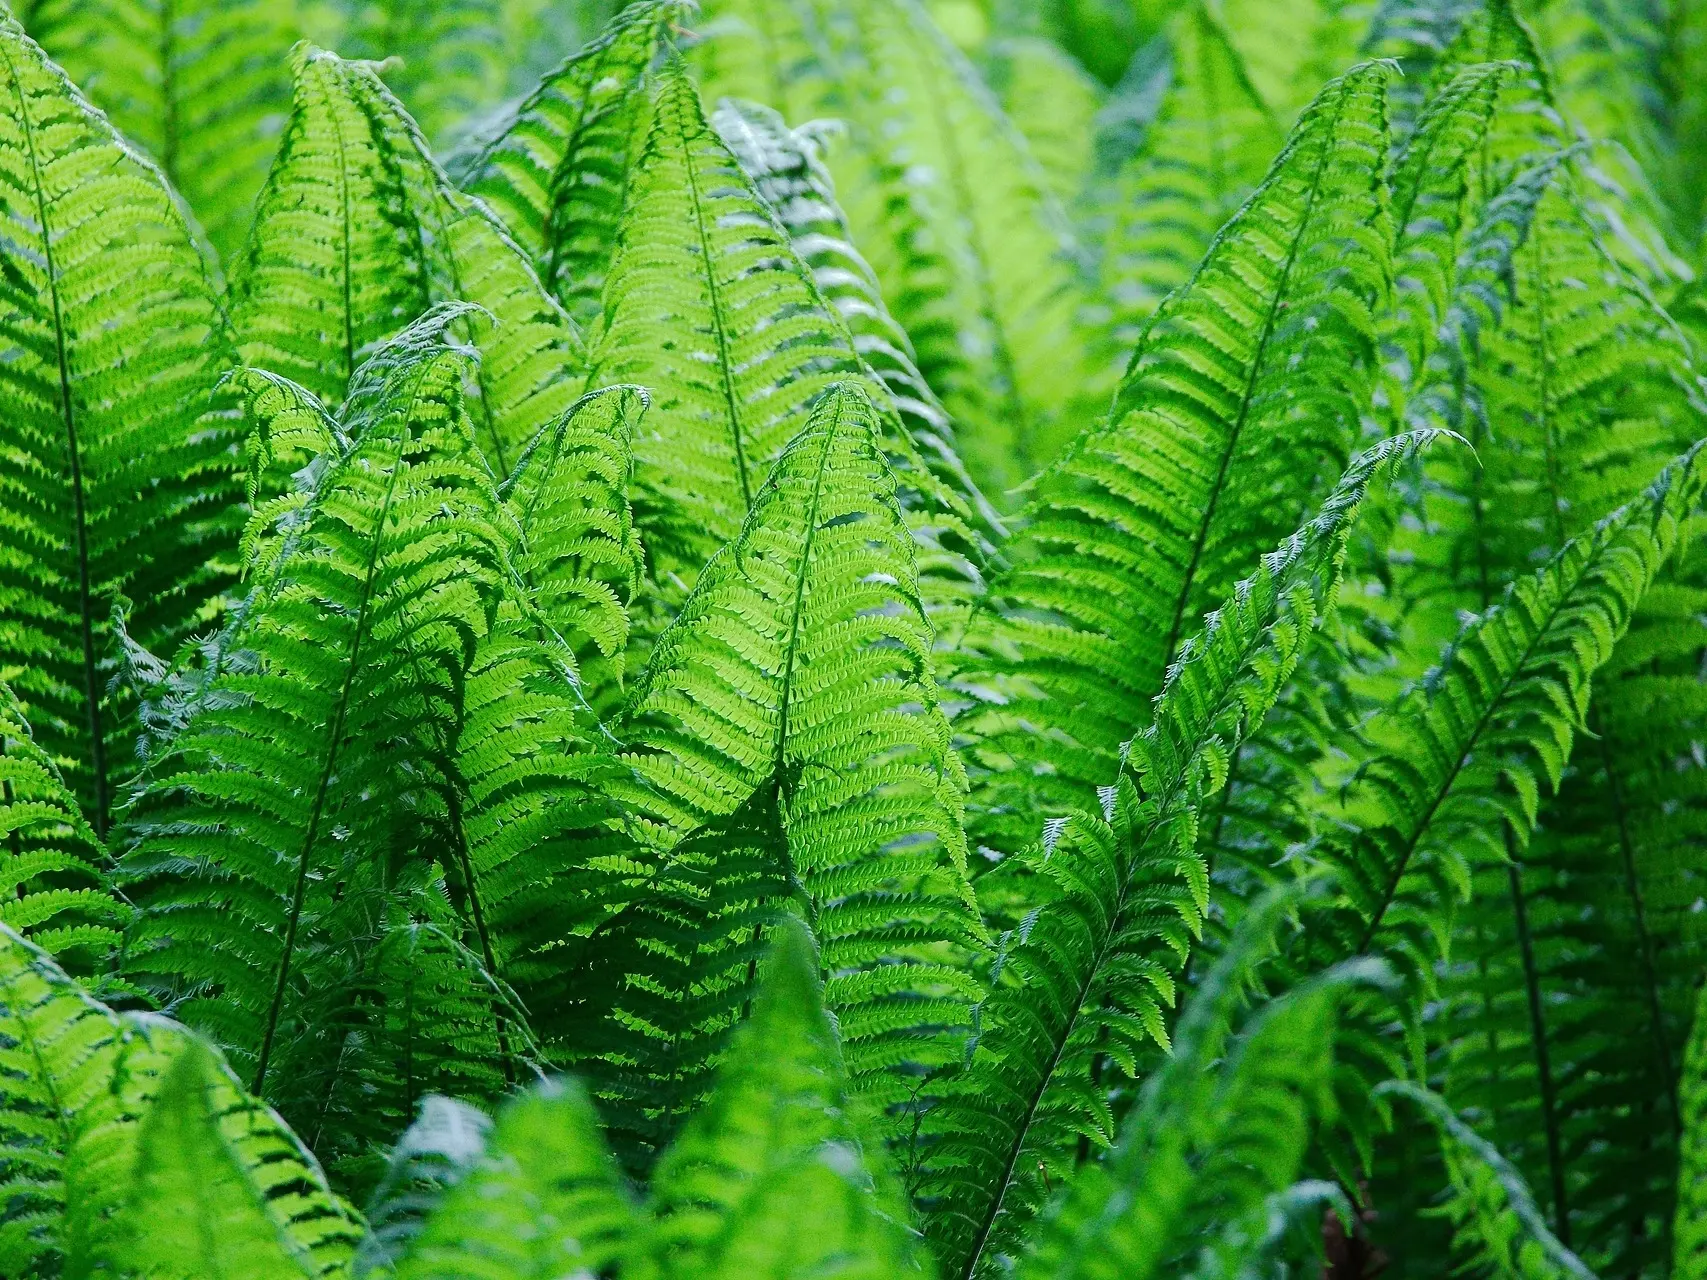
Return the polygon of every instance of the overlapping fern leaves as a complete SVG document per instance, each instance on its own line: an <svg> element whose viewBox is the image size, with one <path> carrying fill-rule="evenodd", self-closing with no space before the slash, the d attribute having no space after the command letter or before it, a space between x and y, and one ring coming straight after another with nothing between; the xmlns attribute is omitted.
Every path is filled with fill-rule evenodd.
<svg viewBox="0 0 1707 1280"><path fill-rule="evenodd" d="M0 29L7 108L0 126L0 196L6 221L0 279L5 299L0 335L9 354L0 377L5 434L0 466L5 551L0 551L0 677L10 682L46 751L63 766L97 833L105 834L124 781L134 770L135 707L108 688L120 651L112 622L116 606L127 608L129 633L145 646L171 652L196 625L203 605L227 583L236 531L227 424L206 416L223 360L220 311L185 217L158 170L127 143L8 17Z"/></svg>
<svg viewBox="0 0 1707 1280"><path fill-rule="evenodd" d="M1581 0L1410 0L1369 8L1327 0L1168 5L940 0L456 0L256 6L42 0L0 23L0 291L0 1273L23 1276L507 1277L1101 1276L1686 1276L1700 1272L1702 896L1704 584L1698 286L1696 19ZM63 53L110 124L23 33ZM526 87L591 19L605 32Z"/></svg>

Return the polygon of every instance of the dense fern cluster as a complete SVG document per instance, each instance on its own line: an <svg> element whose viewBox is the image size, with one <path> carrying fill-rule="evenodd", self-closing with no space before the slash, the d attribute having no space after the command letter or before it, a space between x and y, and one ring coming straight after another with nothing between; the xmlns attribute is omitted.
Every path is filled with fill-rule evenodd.
<svg viewBox="0 0 1707 1280"><path fill-rule="evenodd" d="M0 15L0 1266L3 1277L795 1278L1707 1277L1707 567L1697 542L1707 484L1707 299L1707 7L1692 0L634 0L25 0Z"/></svg>

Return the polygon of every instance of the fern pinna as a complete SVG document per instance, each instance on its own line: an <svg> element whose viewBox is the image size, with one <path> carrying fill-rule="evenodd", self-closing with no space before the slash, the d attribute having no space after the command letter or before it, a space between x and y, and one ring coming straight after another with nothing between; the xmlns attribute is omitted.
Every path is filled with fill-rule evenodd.
<svg viewBox="0 0 1707 1280"><path fill-rule="evenodd" d="M0 23L0 1276L153 1280L879 1278L1687 1278L1707 1275L1707 857L1707 565L1701 557L1704 95L1698 5L1564 0L1195 0L1153 5L986 0L235 0L21 0Z"/></svg>

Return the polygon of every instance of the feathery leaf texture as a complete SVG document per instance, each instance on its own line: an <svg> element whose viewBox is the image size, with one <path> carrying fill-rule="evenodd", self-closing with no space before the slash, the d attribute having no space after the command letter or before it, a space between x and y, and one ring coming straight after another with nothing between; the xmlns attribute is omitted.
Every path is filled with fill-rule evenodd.
<svg viewBox="0 0 1707 1280"><path fill-rule="evenodd" d="M1446 950L1455 906L1467 894L1475 866L1506 862L1508 837L1520 851L1534 826L1543 786L1556 788L1589 705L1592 680L1630 624L1633 612L1673 550L1706 482L1697 446L1665 469L1644 494L1564 546L1544 569L1513 584L1498 604L1472 621L1426 682L1368 729L1370 752L1342 801L1343 824L1322 849L1344 895L1333 911L1313 921L1304 946L1314 957L1378 952L1392 959L1409 989L1403 1012L1412 1017L1435 986L1435 963Z"/></svg>
<svg viewBox="0 0 1707 1280"><path fill-rule="evenodd" d="M0 625L0 676L12 685L44 749L61 764L96 832L104 835L123 782L136 767L126 743L134 731L135 709L108 689L119 655L111 619L116 603L129 601L128 632L145 647L173 651L195 625L203 605L229 581L235 460L226 423L207 414L222 362L219 307L183 214L156 167L131 148L9 17L0 20L0 73L7 107L0 122L0 200L5 222L0 248L0 343Z"/></svg>
<svg viewBox="0 0 1707 1280"><path fill-rule="evenodd" d="M128 972L172 1000L186 1021L209 1032L313 1143L334 1111L361 1123L379 1118L381 1092L407 1116L435 1071L480 1093L523 1047L507 1023L481 898L492 890L473 868L504 882L503 868L480 867L458 749L463 728L479 744L480 684L514 579L497 491L476 450L463 396L465 359L445 341L466 308L437 310L382 348L357 376L343 421L343 441L308 470L298 499L251 555L251 586L178 713L183 725L156 760L126 819L122 880L143 913L129 935ZM340 1111L359 1071L378 1073L366 1100ZM461 928L447 896L468 907L474 928ZM494 1059L468 1054L472 1044L504 1045Z"/></svg>
<svg viewBox="0 0 1707 1280"><path fill-rule="evenodd" d="M19 12L25 26L125 135L158 163L171 187L182 195L217 251L226 258L240 250L277 141L277 120L289 110L290 82L286 53L304 33L308 7L299 0L76 0L55 14Z"/></svg>
<svg viewBox="0 0 1707 1280"><path fill-rule="evenodd" d="M356 370L377 347L436 304L461 300L485 309L487 315L466 314L459 322L462 339L479 351L474 407L481 449L501 478L534 435L575 401L586 361L580 337L570 320L542 288L525 256L486 207L457 191L434 160L423 137L370 65L305 47L296 53L293 107L277 160L259 202L249 244L233 272L232 324L244 363L291 378L334 409L344 401Z"/></svg>
<svg viewBox="0 0 1707 1280"><path fill-rule="evenodd" d="M654 402L635 447L634 505L655 583L667 590L676 581L690 586L706 560L738 534L774 461L807 424L808 413L834 382L863 378L883 409L881 443L909 490L904 500L933 610L963 607L979 582L976 561L984 549L966 500L933 474L858 352L841 315L820 291L770 209L705 117L696 90L683 74L671 72L660 86L651 131L634 175L605 299L606 316L588 387L630 382L650 389Z"/></svg>
<svg viewBox="0 0 1707 1280"><path fill-rule="evenodd" d="M1114 771L1119 745L1141 728L1190 624L1220 601L1255 558L1297 526L1347 460L1367 399L1375 352L1374 308L1387 293L1388 248L1381 174L1385 162L1384 65L1371 63L1332 83L1305 116L1262 187L1221 234L1195 276L1150 319L1106 426L1089 429L1039 481L1022 529L1003 551L1012 566L997 577L970 629L968 657L953 684L974 703L956 724L973 737L977 839L1006 854L1024 846L1038 817L1067 812Z"/></svg>
<svg viewBox="0 0 1707 1280"><path fill-rule="evenodd" d="M350 0L340 42L347 57L373 60L426 136L438 143L482 110L496 105L503 95L508 68L504 65L503 6L500 0Z"/></svg>
<svg viewBox="0 0 1707 1280"><path fill-rule="evenodd" d="M7 1206L0 1232L0 1258L9 1276L56 1276L67 1253L72 1275L111 1256L127 1235L126 1213L140 1154L173 1123L152 1120L154 1103L171 1089L185 1057L203 1092L202 1134L225 1149L281 1245L305 1264L296 1275L338 1275L353 1252L360 1221L331 1194L312 1156L272 1113L247 1096L234 1079L179 1027L155 1017L116 1014L90 997L41 950L0 925L0 1180ZM182 1202L158 1208L151 1225L210 1228L185 1217Z"/></svg>
<svg viewBox="0 0 1707 1280"><path fill-rule="evenodd" d="M1197 840L1202 803L1224 788L1229 762L1245 736L1257 729L1295 666L1316 620L1334 601L1346 544L1359 507L1376 472L1427 437L1386 443L1358 459L1314 520L1264 560L1257 575L1239 584L1173 666L1151 724L1132 742L1117 784L1102 791L1103 816L1079 813L1048 823L1041 851L1027 862L1049 892L1001 944L990 996L980 1009L980 1037L965 1076L927 1119L925 1133L941 1149L925 1153L934 1166L942 1256L962 1275L983 1275L1001 1253L1012 1251L1051 1183L1072 1170L1080 1137L1104 1148L1114 1140L1104 1077L1110 1066L1132 1077L1148 1041L1167 1048L1164 1009L1175 1001L1175 972L1201 929L1210 887Z"/></svg>
<svg viewBox="0 0 1707 1280"><path fill-rule="evenodd" d="M603 34L543 78L538 88L505 117L499 130L456 169L464 191L483 200L502 220L529 258L543 283L579 323L591 325L600 316L603 288L633 171L650 122L649 73L670 28L692 9L688 0L641 0L622 10Z"/></svg>
<svg viewBox="0 0 1707 1280"><path fill-rule="evenodd" d="M1098 279L1104 302L1111 310L1109 329L1118 358L1124 358L1141 337L1143 325L1164 298L1189 280L1217 233L1261 181L1285 140L1280 125L1250 82L1243 61L1223 27L1204 4L1193 3L1175 16L1169 31L1169 56L1147 92L1164 91L1162 102L1138 149L1125 161L1102 197L1107 223Z"/></svg>
<svg viewBox="0 0 1707 1280"><path fill-rule="evenodd" d="M754 945L764 916L798 897L823 946L829 1007L837 1014L854 1083L885 1107L906 1101L909 1072L953 1058L975 987L953 962L983 937L967 884L960 812L965 787L931 675L932 632L920 602L908 531L896 503L897 481L881 450L879 415L863 390L843 385L823 396L809 426L780 457L740 537L711 562L635 688L622 731L638 781L630 801L656 852L635 851L643 863L615 869L607 902L634 908L613 921L616 931L662 930L676 945L645 942L636 949L660 973L683 964L678 981L665 983L640 970L617 984L609 1020L635 1027L629 1001L689 1002L677 1016L712 1034L735 1018L752 977L751 962L739 949ZM632 1056L644 1051L667 1077L693 1064L676 1037L646 1018ZM653 880L680 889L647 898Z"/></svg>
<svg viewBox="0 0 1707 1280"><path fill-rule="evenodd" d="M0 921L52 954L60 965L99 984L104 979L130 913L110 890L108 856L48 754L36 743L13 693L0 683L0 859L0 896Z"/></svg>

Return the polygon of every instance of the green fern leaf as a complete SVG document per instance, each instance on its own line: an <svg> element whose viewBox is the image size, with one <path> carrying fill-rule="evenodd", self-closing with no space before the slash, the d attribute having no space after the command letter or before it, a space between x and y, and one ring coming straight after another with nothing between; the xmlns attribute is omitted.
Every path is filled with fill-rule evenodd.
<svg viewBox="0 0 1707 1280"><path fill-rule="evenodd" d="M738 535L773 462L805 425L814 402L837 380L867 375L853 339L730 152L705 119L693 84L672 72L660 88L652 131L635 175L606 295L606 319L588 386L630 382L650 388L655 399L637 447L633 504L645 538L652 576L672 604L715 551ZM886 403L880 426L885 451L906 484L905 510L916 535L933 614L963 606L976 586L979 543L966 502L934 476ZM869 391L881 396L882 384L867 376Z"/></svg>
<svg viewBox="0 0 1707 1280"><path fill-rule="evenodd" d="M581 683L595 709L608 713L618 710L629 624L627 607L637 591L644 568L642 550L627 498L633 443L650 399L640 388L619 387L583 398L542 431L516 464L501 493L522 535L516 566L535 590L537 607L574 653Z"/></svg>
<svg viewBox="0 0 1707 1280"><path fill-rule="evenodd" d="M503 221L533 262L540 278L579 323L592 324L600 315L601 297L633 168L650 123L647 78L668 30L690 7L684 0L640 0L624 9L601 36L546 76L535 91L507 116L501 129L458 168L462 189L485 201Z"/></svg>
<svg viewBox="0 0 1707 1280"><path fill-rule="evenodd" d="M128 971L169 998L188 1022L208 1030L312 1141L367 1047L396 1050L424 1074L445 1069L477 1090L508 1062L503 994L492 986L493 943L481 920L457 749L487 636L512 585L496 490L476 451L462 391L466 360L444 342L466 309L434 312L381 350L356 378L344 420L345 444L306 473L303 497L253 553L250 589L178 713L183 725L156 761L126 820L125 882L144 913L130 935ZM412 1016L400 990L388 1002L370 993L416 967L422 992L448 985L461 995ZM406 1117L425 1089L405 1071L394 1103ZM446 892L475 917L465 936L444 899ZM365 1121L384 1124L384 1108L370 1095ZM368 1032L346 1035L372 1013ZM435 855L449 884L436 884Z"/></svg>
<svg viewBox="0 0 1707 1280"><path fill-rule="evenodd" d="M489 320L467 315L459 323L464 339L480 352L475 407L481 447L501 477L536 433L574 403L585 359L578 333L539 284L525 258L487 209L457 192L437 165L419 132L371 67L307 48L296 57L294 104L279 155L257 208L255 228L233 277L232 322L244 363L291 378L334 409L344 401L356 369L377 346L439 302L467 301L487 310Z"/></svg>
<svg viewBox="0 0 1707 1280"><path fill-rule="evenodd" d="M1367 401L1376 352L1373 309L1387 292L1388 248L1381 174L1387 157L1383 105L1386 68L1373 63L1330 85L1301 122L1265 184L1217 240L1191 282L1153 315L1105 426L1088 431L1038 483L1023 529L1004 550L1011 567L997 577L969 633L969 655L954 683L974 703L956 724L974 737L976 838L1004 854L1026 845L1038 818L1069 811L1115 771L1120 744L1144 724L1190 622L1224 599L1240 572L1300 522L1351 451Z"/></svg>
<svg viewBox="0 0 1707 1280"><path fill-rule="evenodd" d="M1437 1095L1403 1080L1381 1085L1380 1094L1406 1099L1437 1126L1453 1180L1453 1197L1448 1207L1461 1246L1474 1264L1500 1280L1593 1280L1594 1273L1552 1235L1520 1174L1494 1147L1483 1139Z"/></svg>
<svg viewBox="0 0 1707 1280"><path fill-rule="evenodd" d="M1141 338L1143 325L1166 296L1187 282L1217 233L1262 180L1284 140L1280 126L1248 78L1243 61L1220 22L1201 4L1193 4L1175 17L1169 31L1169 59L1157 75L1166 77L1163 100L1137 151L1124 162L1103 198L1108 226L1103 238L1099 281L1103 300L1112 309L1108 334L1115 359L1124 359Z"/></svg>
<svg viewBox="0 0 1707 1280"><path fill-rule="evenodd" d="M968 504L975 516L974 533L1000 537L1000 518L972 480L956 450L953 425L947 411L918 368L913 342L890 312L875 274L853 243L851 227L837 200L833 177L822 160L818 134L810 126L791 131L778 113L762 105L725 99L713 117L718 132L790 238L795 251L825 302L832 305L847 327L860 358L882 384L926 465L948 491L941 499L952 511ZM935 555L954 554L937 536ZM961 576L974 577L968 566Z"/></svg>
<svg viewBox="0 0 1707 1280"><path fill-rule="evenodd" d="M923 1273L898 1183L888 1172L878 1128L864 1112L867 1102L849 1086L835 1029L825 1015L818 975L819 961L809 933L797 920L781 924L753 1010L719 1070L716 1089L660 1163L652 1193L663 1273L732 1280L738 1277L802 1278L827 1271L864 1280Z"/></svg>
<svg viewBox="0 0 1707 1280"><path fill-rule="evenodd" d="M1263 1233L1251 1229L1289 1189L1305 1161L1314 1119L1332 1115L1338 1008L1352 993L1385 980L1380 966L1346 965L1259 1007L1234 1042L1228 1040L1251 969L1274 944L1274 935L1295 895L1276 893L1254 908L1234 942L1191 1000L1172 1057L1148 1082L1115 1150L1104 1163L1080 1170L1041 1229L1036 1250L1017 1269L1023 1277L1098 1278L1233 1274L1263 1243Z"/></svg>
<svg viewBox="0 0 1707 1280"><path fill-rule="evenodd" d="M1338 875L1343 897L1334 912L1312 922L1303 951L1309 971L1320 967L1320 957L1379 952L1393 959L1408 987L1403 1012L1412 1017L1435 986L1435 964L1447 946L1454 908L1470 889L1473 867L1505 863L1508 838L1520 852L1535 822L1543 785L1556 788L1588 706L1592 680L1630 624L1632 613L1670 554L1704 484L1697 448L1666 469L1644 494L1562 549L1546 568L1514 584L1498 605L1473 621L1427 682L1369 729L1372 751L1343 800L1343 829L1332 837L1323 855Z"/></svg>
<svg viewBox="0 0 1707 1280"><path fill-rule="evenodd" d="M485 1150L438 1203L404 1261L392 1272L402 1280L550 1280L579 1270L594 1275L621 1264L624 1276L646 1276L646 1226L640 1208L631 1201L599 1134L597 1116L585 1092L576 1084L544 1084L505 1107L485 1144Z"/></svg>
<svg viewBox="0 0 1707 1280"><path fill-rule="evenodd" d="M85 819L50 757L36 744L14 694L0 683L0 845L5 852L0 879L0 921L50 953L60 965L100 986L130 913L109 889L107 852Z"/></svg>
<svg viewBox="0 0 1707 1280"><path fill-rule="evenodd" d="M629 798L658 850L639 868L621 868L604 901L650 911L643 888L650 877L702 886L676 895L696 902L679 962L706 969L704 984L654 981L644 972L607 986L691 1002L682 1016L699 1022L745 1002L752 968L730 949L756 943L753 914L798 880L823 944L829 1003L839 1019L855 1084L887 1106L905 1100L907 1064L935 1065L956 1053L950 1031L963 1025L972 980L952 966L965 947L982 945L965 878L965 846L959 820L964 787L930 673L932 635L918 593L909 533L896 505L897 481L880 448L878 414L861 390L842 386L825 394L808 427L782 454L740 537L711 563L635 689L623 731L634 747L627 759L645 785ZM668 1040L652 1054L675 1063Z"/></svg>
<svg viewBox="0 0 1707 1280"><path fill-rule="evenodd" d="M175 1059L202 1051L177 1026L155 1018L121 1017L88 996L39 949L0 926L0 1146L0 1182L8 1205L0 1231L0 1258L9 1276L58 1276L62 1251L70 1256L71 1273L107 1255L124 1221L125 1200L151 1104L170 1078ZM222 1145L236 1153L245 1176L256 1178L266 1211L292 1253L309 1260L308 1275L338 1275L354 1250L358 1221L329 1192L312 1156L264 1109L245 1096L230 1076L218 1067L209 1081L216 1105L212 1119Z"/></svg>
<svg viewBox="0 0 1707 1280"><path fill-rule="evenodd" d="M297 1153L264 1120L248 1141L232 1138L224 1112L242 1093L206 1048L193 1040L176 1055L138 1128L136 1163L123 1193L126 1200L104 1251L119 1274L168 1280L305 1280L322 1272L308 1251L294 1240L287 1193L279 1196L278 1183L302 1172L281 1164Z"/></svg>
<svg viewBox="0 0 1707 1280"><path fill-rule="evenodd" d="M0 21L1 89L8 104L0 128L0 201L7 226L0 260L5 359L0 362L0 542L0 676L12 684L44 750L62 766L97 834L105 834L118 791L135 767L126 746L135 728L135 708L107 688L118 656L110 618L119 596L134 602L129 631L146 647L173 651L197 622L200 608L230 580L223 557L236 541L228 505L235 494L228 425L201 417L222 363L219 314L203 259L159 170L136 154L9 17Z"/></svg>
<svg viewBox="0 0 1707 1280"><path fill-rule="evenodd" d="M1006 115L1025 138L1044 175L1049 192L1066 207L1071 208L1083 194L1095 162L1096 118L1106 96L1103 87L1072 57L1047 40L1019 38L996 41L983 52L982 67Z"/></svg>
<svg viewBox="0 0 1707 1280"><path fill-rule="evenodd" d="M1362 34L1360 19L1362 11L1344 0L1281 0L1277 3L1265 3L1261 0L1222 0L1219 16L1246 63L1253 84L1277 116L1287 122L1309 103L1319 87L1357 60Z"/></svg>
<svg viewBox="0 0 1707 1280"><path fill-rule="evenodd" d="M171 187L181 193L221 256L230 256L240 249L277 143L276 122L289 106L288 53L305 32L303 4L291 0L80 0L51 13L22 13L23 23L124 134L157 161Z"/></svg>
<svg viewBox="0 0 1707 1280"><path fill-rule="evenodd" d="M943 1203L937 1215L939 1253L960 1276L984 1275L999 1255L1017 1253L1025 1227L1055 1179L1064 1178L1078 1162L1080 1140L1106 1148L1114 1135L1104 1076L1113 1069L1134 1077L1148 1041L1166 1047L1165 1010L1174 1000L1176 970L1202 927L1210 887L1197 842L1200 810L1225 784L1229 760L1271 707L1296 664L1316 619L1332 602L1353 520L1376 471L1419 440L1383 444L1358 461L1312 523L1263 561L1257 575L1238 585L1174 665L1150 726L1134 740L1116 786L1102 790L1104 813L1052 820L1030 869L1048 891L1029 890L1038 906L1003 940L975 1054L947 1101L926 1118L927 1158L934 1167L925 1192Z"/></svg>

